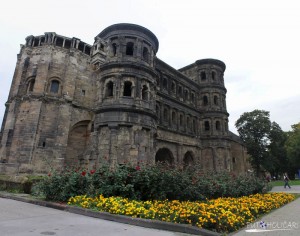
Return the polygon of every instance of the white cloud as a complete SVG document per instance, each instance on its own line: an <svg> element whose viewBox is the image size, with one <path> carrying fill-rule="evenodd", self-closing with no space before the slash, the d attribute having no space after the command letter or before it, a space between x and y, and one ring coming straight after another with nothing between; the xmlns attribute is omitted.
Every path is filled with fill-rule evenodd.
<svg viewBox="0 0 300 236"><path fill-rule="evenodd" d="M225 84L227 88L227 108L230 115L230 128L235 132L234 123L243 112L261 109L270 111L272 121L276 121L284 130L289 130L291 125L300 121L299 109L297 105L300 99L300 82L298 72L300 49L299 45L300 7L296 0L292 0L285 2L277 0L267 0L263 1L215 0L210 1L194 0L181 1L159 0L150 1L142 0L116 0L112 1L100 0L86 0L42 1L32 0L22 1L10 0L2 3L0 11L0 80L1 84L0 103L0 116L1 122L4 112L4 105L7 99L19 49L19 45L25 43L25 37L29 35L39 35L51 31L70 37L77 37L86 42L92 44L95 36L109 25L122 22L134 23L139 24L151 30L159 38L160 46L157 56L173 67L180 68L203 58L215 58L224 61L227 67L225 74Z"/></svg>

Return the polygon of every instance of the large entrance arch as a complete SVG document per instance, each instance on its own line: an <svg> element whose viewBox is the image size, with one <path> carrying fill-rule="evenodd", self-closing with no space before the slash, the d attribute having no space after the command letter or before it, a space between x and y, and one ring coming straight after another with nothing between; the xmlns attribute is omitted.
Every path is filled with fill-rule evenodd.
<svg viewBox="0 0 300 236"><path fill-rule="evenodd" d="M65 163L69 166L76 165L80 164L79 159L81 155L81 158L85 150L88 142L89 136L89 129L88 129L90 121L86 120L87 121L81 121L77 123L71 128L69 133L67 147Z"/></svg>
<svg viewBox="0 0 300 236"><path fill-rule="evenodd" d="M158 150L155 157L155 161L156 163L159 162L171 164L174 164L174 158L172 152L167 148L162 148Z"/></svg>

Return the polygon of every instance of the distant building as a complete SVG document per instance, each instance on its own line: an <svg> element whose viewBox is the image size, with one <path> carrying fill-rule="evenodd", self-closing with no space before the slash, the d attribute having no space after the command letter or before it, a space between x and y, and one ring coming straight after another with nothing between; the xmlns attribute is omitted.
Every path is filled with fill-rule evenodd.
<svg viewBox="0 0 300 236"><path fill-rule="evenodd" d="M246 150L239 138L228 130L228 113L226 107L226 90L223 77L225 65L222 61L211 59L202 59L181 69L177 70L156 57L159 45L158 39L152 32L142 26L126 23L109 26L96 36L93 46L83 42L79 39L65 37L50 31L40 36L28 36L19 53L1 129L0 150L0 173L17 173L45 173L51 166L55 168L72 165L80 165L91 168L106 160L113 165L126 162L155 164L158 160L178 165L190 165L197 162L205 170L221 170L225 169L235 172L246 172L248 166Z"/></svg>

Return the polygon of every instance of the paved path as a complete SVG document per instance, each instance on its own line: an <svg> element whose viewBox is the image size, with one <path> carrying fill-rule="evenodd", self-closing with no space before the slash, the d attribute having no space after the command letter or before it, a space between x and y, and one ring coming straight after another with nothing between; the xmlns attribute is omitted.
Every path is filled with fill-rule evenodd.
<svg viewBox="0 0 300 236"><path fill-rule="evenodd" d="M281 208L275 210L263 217L259 220L252 224L250 224L246 227L238 232L232 234L230 235L239 236L263 235L270 236L300 236L300 197L294 201L288 204ZM272 192L300 193L300 186L291 186L291 189L287 188L285 190L283 186L273 187ZM266 228L262 228L260 225L261 220L267 224Z"/></svg>
<svg viewBox="0 0 300 236"><path fill-rule="evenodd" d="M154 229L145 228L141 227L118 223L70 213L63 211L31 204L4 198L0 198L0 236L41 236L45 235L64 236L120 236L118 235L127 236L187 236L190 234L179 233Z"/></svg>
<svg viewBox="0 0 300 236"><path fill-rule="evenodd" d="M120 235L125 236L154 236L188 236L192 234L180 233L141 227L94 218L54 209L5 198L0 198L0 236L37 236L48 235L63 236L67 235L78 236L116 236ZM300 197L298 199L279 209L275 210L254 223L249 225L243 229L229 235L240 236L262 235L273 236L296 236L300 235ZM290 189L284 189L282 186L272 188L272 192L300 193L300 186L294 186ZM267 227L264 229L260 227L260 221L267 223Z"/></svg>

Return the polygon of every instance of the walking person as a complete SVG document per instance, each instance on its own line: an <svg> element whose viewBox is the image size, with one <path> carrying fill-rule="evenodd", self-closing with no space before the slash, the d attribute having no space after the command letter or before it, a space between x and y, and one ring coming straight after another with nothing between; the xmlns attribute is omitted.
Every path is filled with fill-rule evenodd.
<svg viewBox="0 0 300 236"><path fill-rule="evenodd" d="M285 188L288 186L290 189L291 187L289 184L289 178L286 172L283 176L284 180L284 184L285 182L284 187Z"/></svg>

